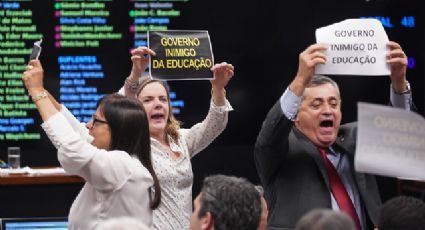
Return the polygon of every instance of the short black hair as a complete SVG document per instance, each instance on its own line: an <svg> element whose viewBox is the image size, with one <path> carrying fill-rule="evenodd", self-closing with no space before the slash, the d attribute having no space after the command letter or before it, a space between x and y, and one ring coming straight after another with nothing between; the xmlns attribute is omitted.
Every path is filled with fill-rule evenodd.
<svg viewBox="0 0 425 230"><path fill-rule="evenodd" d="M425 203L421 200L417 198L409 196L399 196L391 199L385 202L381 209L378 227L379 230L425 230Z"/></svg>
<svg viewBox="0 0 425 230"><path fill-rule="evenodd" d="M259 193L256 189L254 185L244 178L240 178L232 176L218 175L213 175L204 179L200 197L200 211L198 217L201 218L206 215L207 211L211 213L214 223L215 230L256 230L259 224L261 212L261 198Z"/></svg>

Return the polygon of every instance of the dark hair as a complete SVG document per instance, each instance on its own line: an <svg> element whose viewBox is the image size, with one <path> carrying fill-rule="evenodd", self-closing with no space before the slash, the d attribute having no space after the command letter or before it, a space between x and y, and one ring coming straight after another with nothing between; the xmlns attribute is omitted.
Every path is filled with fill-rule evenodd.
<svg viewBox="0 0 425 230"><path fill-rule="evenodd" d="M202 218L208 212L210 212L214 221L214 228L217 230L255 230L258 228L261 212L261 202L259 193L256 189L255 186L244 178L239 178L231 176L219 175L215 175L204 178L203 185L200 196L200 209L198 218Z"/></svg>
<svg viewBox="0 0 425 230"><path fill-rule="evenodd" d="M378 225L378 230L425 230L425 203L421 200L414 197L404 196L399 196L389 200L385 202L381 209L380 214Z"/></svg>
<svg viewBox="0 0 425 230"><path fill-rule="evenodd" d="M170 97L169 90L166 84L162 81L153 79L149 77L150 78L146 78L141 81L138 89L136 94L137 98L141 92L148 84L158 82L156 83L160 83L163 86L166 91L169 109L169 115L167 119L167 123L165 129L166 134L170 135L172 139L176 142L178 141L179 136L178 131L180 128L180 121L177 120L174 116L172 112L172 109Z"/></svg>
<svg viewBox="0 0 425 230"><path fill-rule="evenodd" d="M346 214L342 212L339 212L328 209L313 209L305 214L297 223L294 230L356 230L355 224L351 218Z"/></svg>
<svg viewBox="0 0 425 230"><path fill-rule="evenodd" d="M338 84L332 79L326 76L322 75L314 75L308 84L307 83L307 88L321 85L326 84L330 84L336 89L339 99L340 97L340 92Z"/></svg>
<svg viewBox="0 0 425 230"><path fill-rule="evenodd" d="M126 97L118 94L112 94L102 98L98 103L97 107L104 116L108 124L111 131L111 140L110 149L124 151L133 156L136 156L147 169L153 177L155 193L150 205L152 209L157 208L160 202L161 192L158 178L152 166L150 140L148 119L143 107L139 101L135 99Z"/></svg>

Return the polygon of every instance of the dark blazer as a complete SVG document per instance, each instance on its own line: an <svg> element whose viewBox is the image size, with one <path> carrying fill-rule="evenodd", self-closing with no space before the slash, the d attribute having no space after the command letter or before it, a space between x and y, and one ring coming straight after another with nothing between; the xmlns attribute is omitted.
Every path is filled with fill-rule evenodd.
<svg viewBox="0 0 425 230"><path fill-rule="evenodd" d="M283 229L293 229L297 221L310 210L316 208L331 208L330 189L325 165L317 149L312 142L295 127L293 122L286 118L282 111L279 100L269 112L263 124L255 145L254 157L258 173L265 191L265 196L269 207L268 230ZM335 145L342 153L347 154L352 172L358 188L364 211L369 223L368 229L372 229L377 224L381 201L376 181L373 175L354 172L354 158L357 128L356 123L350 123L340 127L338 136Z"/></svg>

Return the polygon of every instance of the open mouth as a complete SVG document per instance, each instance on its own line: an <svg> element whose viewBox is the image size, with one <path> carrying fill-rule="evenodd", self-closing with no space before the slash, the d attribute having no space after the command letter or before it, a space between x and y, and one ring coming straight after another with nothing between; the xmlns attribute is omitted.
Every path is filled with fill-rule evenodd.
<svg viewBox="0 0 425 230"><path fill-rule="evenodd" d="M328 128L333 127L333 121L331 120L324 120L320 122L320 127L324 128Z"/></svg>
<svg viewBox="0 0 425 230"><path fill-rule="evenodd" d="M156 120L160 120L164 119L164 114L154 114L150 116L152 118L150 119Z"/></svg>

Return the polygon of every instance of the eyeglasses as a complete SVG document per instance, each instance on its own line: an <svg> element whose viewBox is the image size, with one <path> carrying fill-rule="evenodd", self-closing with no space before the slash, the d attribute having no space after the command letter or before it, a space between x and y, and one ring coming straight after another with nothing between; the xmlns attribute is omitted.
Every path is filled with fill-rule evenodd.
<svg viewBox="0 0 425 230"><path fill-rule="evenodd" d="M109 124L108 123L106 120L102 120L98 119L93 116L92 117L91 121L92 119L92 128L96 126L94 125L97 123Z"/></svg>

